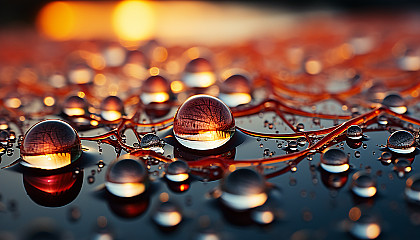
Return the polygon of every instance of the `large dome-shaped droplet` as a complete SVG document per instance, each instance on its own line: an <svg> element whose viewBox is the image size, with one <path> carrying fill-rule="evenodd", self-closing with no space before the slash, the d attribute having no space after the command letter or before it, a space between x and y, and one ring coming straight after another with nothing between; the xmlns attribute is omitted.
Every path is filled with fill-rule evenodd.
<svg viewBox="0 0 420 240"><path fill-rule="evenodd" d="M348 127L346 132L346 136L351 139L355 140L356 139L361 139L363 136L363 132L360 126L356 125L351 125L353 126Z"/></svg>
<svg viewBox="0 0 420 240"><path fill-rule="evenodd" d="M86 113L88 106L87 102L82 98L81 98L78 96L69 96L65 101L63 105L63 112L68 116L78 116L83 115Z"/></svg>
<svg viewBox="0 0 420 240"><path fill-rule="evenodd" d="M164 228L169 228L177 226L182 220L182 215L180 210L178 206L173 203L169 201L160 204L153 215L152 218L157 225Z"/></svg>
<svg viewBox="0 0 420 240"><path fill-rule="evenodd" d="M177 160L169 164L167 168L166 173L165 175L168 180L175 182L182 182L188 179L189 177L189 167L187 163L185 161L181 160Z"/></svg>
<svg viewBox="0 0 420 240"><path fill-rule="evenodd" d="M208 60L204 58L197 58L190 61L186 66L184 74L182 78L183 82L189 87L194 88L204 88L208 87L212 85L216 82L216 78L214 73L213 68Z"/></svg>
<svg viewBox="0 0 420 240"><path fill-rule="evenodd" d="M238 169L226 176L221 182L221 188L222 192L221 199L223 203L231 209L241 211L257 207L263 205L266 201L268 197L266 191L266 187L264 178L260 174L253 170L249 169Z"/></svg>
<svg viewBox="0 0 420 240"><path fill-rule="evenodd" d="M79 158L82 153L80 140L76 130L67 123L60 120L45 120L36 124L27 131L20 149L22 161L21 164L27 167L45 169L57 169L68 165Z"/></svg>
<svg viewBox="0 0 420 240"><path fill-rule="evenodd" d="M225 144L233 135L235 131L235 122L232 114L229 108L220 100L214 97L206 95L196 95L187 99L179 108L175 116L173 127L175 138L184 146L192 149L205 150L217 148Z"/></svg>
<svg viewBox="0 0 420 240"><path fill-rule="evenodd" d="M342 150L338 149L330 149L323 153L321 157L321 162L320 166L325 170L328 172L333 173L338 173L347 171L349 168L349 164L348 156Z"/></svg>
<svg viewBox="0 0 420 240"><path fill-rule="evenodd" d="M108 191L114 195L120 197L132 197L137 196L145 192L148 186L148 173L145 167L143 162L136 157L128 154L126 154L113 161L109 166L105 178L105 185Z"/></svg>
<svg viewBox="0 0 420 240"><path fill-rule="evenodd" d="M413 135L409 132L405 130L400 130L396 131L390 135L387 141L387 146L391 151L402 154L407 154L412 153L415 149L415 139Z"/></svg>

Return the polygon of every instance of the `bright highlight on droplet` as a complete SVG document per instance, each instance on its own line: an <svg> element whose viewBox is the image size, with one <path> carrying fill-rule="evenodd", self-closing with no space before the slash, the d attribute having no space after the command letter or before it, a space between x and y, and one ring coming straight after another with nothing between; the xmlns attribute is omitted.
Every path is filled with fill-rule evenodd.
<svg viewBox="0 0 420 240"><path fill-rule="evenodd" d="M154 29L155 16L154 15L153 10L148 3L144 2L136 1L121 1L115 9L113 13L112 20L113 27L115 32L119 38L125 41L137 41L147 39L151 37L153 33Z"/></svg>

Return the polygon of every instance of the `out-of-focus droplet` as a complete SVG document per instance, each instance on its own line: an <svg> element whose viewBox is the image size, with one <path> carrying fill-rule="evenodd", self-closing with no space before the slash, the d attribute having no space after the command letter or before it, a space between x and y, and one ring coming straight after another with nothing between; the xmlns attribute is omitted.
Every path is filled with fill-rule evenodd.
<svg viewBox="0 0 420 240"><path fill-rule="evenodd" d="M70 68L68 72L68 78L71 84L88 84L92 82L94 76L94 72L88 65L84 64L76 64Z"/></svg>
<svg viewBox="0 0 420 240"><path fill-rule="evenodd" d="M363 132L360 126L356 125L353 125L348 127L346 132L346 136L351 139L361 139L363 136Z"/></svg>
<svg viewBox="0 0 420 240"><path fill-rule="evenodd" d="M375 82L367 91L367 97L370 101L378 103L382 102L386 95L386 93L388 90L386 86L385 86L383 82Z"/></svg>
<svg viewBox="0 0 420 240"><path fill-rule="evenodd" d="M21 107L23 103L22 102L21 95L17 93L13 92L8 94L7 95L3 101L4 101L4 105L10 108L16 109Z"/></svg>
<svg viewBox="0 0 420 240"><path fill-rule="evenodd" d="M323 68L322 64L319 60L312 57L309 58L308 57L304 63L304 68L305 72L311 75L316 75L322 72L322 68Z"/></svg>
<svg viewBox="0 0 420 240"><path fill-rule="evenodd" d="M0 143L1 143L6 146L8 142L9 138L9 132L5 130L1 130L0 133Z"/></svg>
<svg viewBox="0 0 420 240"><path fill-rule="evenodd" d="M392 151L401 154L408 154L414 152L415 148L415 139L413 135L409 132L405 130L400 130L393 132L389 137L387 141L387 147Z"/></svg>
<svg viewBox="0 0 420 240"><path fill-rule="evenodd" d="M68 165L79 158L82 153L80 140L78 134L75 129L65 122L60 120L44 120L31 127L26 133L22 144L20 150L22 160L21 164L28 167L46 169L57 169Z"/></svg>
<svg viewBox="0 0 420 240"><path fill-rule="evenodd" d="M50 76L49 75L48 81L50 85L56 88L61 88L66 86L67 84L67 80L65 76L61 73L57 72L58 73L55 73Z"/></svg>
<svg viewBox="0 0 420 240"><path fill-rule="evenodd" d="M188 179L189 177L189 167L187 163L185 161L181 160L177 160L169 164L166 171L165 177L169 180L175 182L182 182Z"/></svg>
<svg viewBox="0 0 420 240"><path fill-rule="evenodd" d="M108 96L102 101L101 106L101 114L102 118L108 121L114 121L120 119L124 113L124 104L120 98L116 96Z"/></svg>
<svg viewBox="0 0 420 240"><path fill-rule="evenodd" d="M406 173L411 172L412 168L411 165L411 161L405 158L399 158L395 160L394 171L396 171L399 177L404 177Z"/></svg>
<svg viewBox="0 0 420 240"><path fill-rule="evenodd" d="M263 205L252 210L251 215L252 220L258 224L265 225L272 223L275 219L275 214L271 208L266 204Z"/></svg>
<svg viewBox="0 0 420 240"><path fill-rule="evenodd" d="M385 97L382 102L382 104L386 106L391 110L396 113L401 114L403 114L407 112L407 109L405 101L399 94L397 94L393 93L395 94L390 94Z"/></svg>
<svg viewBox="0 0 420 240"><path fill-rule="evenodd" d="M350 231L351 234L358 239L376 239L381 233L381 227L378 221L373 217L369 215L363 214L362 215L358 220L353 223L351 228Z"/></svg>
<svg viewBox="0 0 420 240"><path fill-rule="evenodd" d="M420 56L410 49L408 49L403 56L398 59L398 65L401 70L408 71L416 71L420 70Z"/></svg>
<svg viewBox="0 0 420 240"><path fill-rule="evenodd" d="M349 163L348 156L342 150L338 149L330 149L328 150L322 154L320 166L325 170L328 172L333 173L339 173L347 171L349 168Z"/></svg>
<svg viewBox="0 0 420 240"><path fill-rule="evenodd" d="M117 67L123 65L126 59L126 57L127 53L125 48L124 48L119 44L111 44L105 48L104 49L102 53L107 67Z"/></svg>
<svg viewBox="0 0 420 240"><path fill-rule="evenodd" d="M385 163L388 164L390 164L392 161L392 154L390 152L386 151L384 151L381 155L380 160Z"/></svg>
<svg viewBox="0 0 420 240"><path fill-rule="evenodd" d="M216 82L216 77L212 66L208 60L203 58L197 58L190 61L186 66L182 80L185 84L187 86L191 88L204 88L208 87L212 85Z"/></svg>
<svg viewBox="0 0 420 240"><path fill-rule="evenodd" d="M141 99L144 104L155 103L161 103L166 102L170 100L170 96L171 90L169 81L165 78L161 76L157 75L156 76L152 76L150 77L143 83L142 88L142 92L140 96Z"/></svg>
<svg viewBox="0 0 420 240"><path fill-rule="evenodd" d="M182 215L180 210L179 207L170 201L166 201L161 203L160 204L156 210L156 211L152 216L152 218L157 225L161 227L168 228L174 227L178 225L182 220Z"/></svg>
<svg viewBox="0 0 420 240"><path fill-rule="evenodd" d="M382 114L383 115L379 115L378 118L378 124L383 125L387 125L388 123L388 119L386 115Z"/></svg>
<svg viewBox="0 0 420 240"><path fill-rule="evenodd" d="M351 189L353 193L360 197L365 198L373 197L376 194L377 190L376 186L376 182L369 174L365 172L360 171L353 174L352 181Z"/></svg>
<svg viewBox="0 0 420 240"><path fill-rule="evenodd" d="M0 118L0 130L7 130L9 127L9 125L6 119L2 118Z"/></svg>
<svg viewBox="0 0 420 240"><path fill-rule="evenodd" d="M63 105L63 112L68 116L77 116L84 115L87 111L88 105L86 101L82 98L78 96L69 96L65 101Z"/></svg>
<svg viewBox="0 0 420 240"><path fill-rule="evenodd" d="M369 53L374 48L375 44L373 37L369 36L355 36L351 38L349 42L355 55L361 55Z"/></svg>
<svg viewBox="0 0 420 240"><path fill-rule="evenodd" d="M105 178L105 185L108 191L114 195L120 197L132 197L137 196L143 193L147 190L149 180L147 171L145 167L143 162L136 157L128 154L126 154L111 162L107 170Z"/></svg>
<svg viewBox="0 0 420 240"><path fill-rule="evenodd" d="M241 211L257 207L263 205L266 201L268 197L266 191L266 187L264 178L260 174L253 170L249 169L241 168L243 169L238 169L226 176L221 182L221 186L222 194L220 198L223 203L230 208L234 210Z"/></svg>
<svg viewBox="0 0 420 240"><path fill-rule="evenodd" d="M235 131L235 121L231 111L223 102L216 98L208 95L196 95L187 99L179 108L175 116L173 127L175 138L184 146L188 148L200 150L205 150L217 148L223 145L231 139Z"/></svg>
<svg viewBox="0 0 420 240"><path fill-rule="evenodd" d="M221 84L220 89L219 97L227 106L231 107L235 107L240 105L249 103L252 99L251 94L251 85L249 80L245 76L237 74L238 75L233 75L228 78Z"/></svg>
<svg viewBox="0 0 420 240"><path fill-rule="evenodd" d="M420 177L419 173L408 178L406 182L405 193L404 191L407 200L419 204L420 202Z"/></svg>

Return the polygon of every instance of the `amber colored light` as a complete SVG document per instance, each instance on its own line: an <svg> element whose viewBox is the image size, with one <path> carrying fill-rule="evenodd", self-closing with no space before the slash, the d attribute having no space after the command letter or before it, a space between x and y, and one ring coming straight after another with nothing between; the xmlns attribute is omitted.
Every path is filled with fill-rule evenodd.
<svg viewBox="0 0 420 240"><path fill-rule="evenodd" d="M74 13L71 7L68 3L62 2L52 2L43 8L40 13L38 21L38 24L43 31L47 36L52 38L56 40L66 40L70 38L74 27ZM51 20L54 19L54 21Z"/></svg>
<svg viewBox="0 0 420 240"><path fill-rule="evenodd" d="M121 1L116 7L113 13L112 20L113 27L115 32L120 39L126 41L137 41L150 38L153 34L154 26L154 17L153 10L148 3L144 2L136 1Z"/></svg>
<svg viewBox="0 0 420 240"><path fill-rule="evenodd" d="M354 208L351 208L349 212L349 216L350 220L355 221L357 221L361 216L361 212L360 208L356 207L352 207Z"/></svg>
<svg viewBox="0 0 420 240"><path fill-rule="evenodd" d="M184 88L184 84L180 81L173 81L170 86L172 91L175 93L177 93L182 92Z"/></svg>

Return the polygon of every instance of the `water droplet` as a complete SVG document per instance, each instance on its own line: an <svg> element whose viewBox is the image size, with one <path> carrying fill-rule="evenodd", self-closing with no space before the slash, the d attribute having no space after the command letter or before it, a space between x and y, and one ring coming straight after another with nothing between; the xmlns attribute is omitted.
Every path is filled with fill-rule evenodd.
<svg viewBox="0 0 420 240"><path fill-rule="evenodd" d="M7 130L9 127L9 125L6 119L2 118L0 118L0 130Z"/></svg>
<svg viewBox="0 0 420 240"><path fill-rule="evenodd" d="M361 154L360 151L356 151L355 150L354 155L356 158L360 158Z"/></svg>
<svg viewBox="0 0 420 240"><path fill-rule="evenodd" d="M407 154L412 153L415 149L414 145L415 143L415 139L413 135L409 132L405 130L400 130L396 131L390 135L387 141L387 147L392 151L402 154Z"/></svg>
<svg viewBox="0 0 420 240"><path fill-rule="evenodd" d="M81 217L81 211L79 207L75 206L74 206L69 209L69 219L74 222L79 220Z"/></svg>
<svg viewBox="0 0 420 240"><path fill-rule="evenodd" d="M124 104L120 98L116 96L108 96L102 101L100 109L101 109L101 114L102 118L108 121L114 121L120 119L121 117L124 113Z"/></svg>
<svg viewBox="0 0 420 240"><path fill-rule="evenodd" d="M88 65L84 64L76 64L72 66L68 73L68 76L70 83L77 84L88 84L92 82L94 74L94 72Z"/></svg>
<svg viewBox="0 0 420 240"><path fill-rule="evenodd" d="M298 145L296 140L292 140L288 142L288 146L289 150L293 151L297 151L298 147L297 149L297 145Z"/></svg>
<svg viewBox="0 0 420 240"><path fill-rule="evenodd" d="M143 84L141 90L142 88L142 92L140 96L141 99L144 104L157 103L161 103L166 102L171 99L170 98L171 89L170 88L170 84L168 80L162 76L156 75L157 76L152 76L147 79Z"/></svg>
<svg viewBox="0 0 420 240"><path fill-rule="evenodd" d="M304 132L304 124L302 123L298 123L296 127L296 130L300 132Z"/></svg>
<svg viewBox="0 0 420 240"><path fill-rule="evenodd" d="M90 176L89 175L87 179L89 184L93 184L95 181L95 177L91 175Z"/></svg>
<svg viewBox="0 0 420 240"><path fill-rule="evenodd" d="M392 160L392 154L389 152L385 151L383 152L382 153L380 159L381 161L385 163L390 164Z"/></svg>
<svg viewBox="0 0 420 240"><path fill-rule="evenodd" d="M420 177L419 173L408 178L406 182L405 193L406 199L409 201L417 203L420 203Z"/></svg>
<svg viewBox="0 0 420 240"><path fill-rule="evenodd" d="M113 43L115 44L110 44L110 45L103 49L102 53L107 67L117 67L123 65L126 59L127 53L127 51L119 44Z"/></svg>
<svg viewBox="0 0 420 240"><path fill-rule="evenodd" d="M359 171L354 174L353 173L351 189L353 193L360 197L365 198L372 197L376 194L377 190L375 181L368 173Z"/></svg>
<svg viewBox="0 0 420 240"><path fill-rule="evenodd" d="M177 140L183 145L188 148L202 150L214 149L223 145L231 139L235 131L235 121L229 108L220 100L214 97L206 95L196 95L189 98L181 105L176 114L173 125L174 134Z"/></svg>
<svg viewBox="0 0 420 240"><path fill-rule="evenodd" d="M386 86L385 86L383 82L375 82L367 91L368 98L373 102L380 103L385 97L386 93L388 90Z"/></svg>
<svg viewBox="0 0 420 240"><path fill-rule="evenodd" d="M175 182L182 182L188 179L189 177L189 167L187 163L185 161L181 160L177 160L169 164L167 168L166 173L165 175L168 180Z"/></svg>
<svg viewBox="0 0 420 240"><path fill-rule="evenodd" d="M387 125L388 123L388 119L386 115L382 114L383 115L379 115L378 118L378 124L383 125Z"/></svg>
<svg viewBox="0 0 420 240"><path fill-rule="evenodd" d="M162 147L161 139L156 134L150 133L146 133L142 138L140 144L141 148L148 149L155 151L155 152L163 154L164 151Z"/></svg>
<svg viewBox="0 0 420 240"><path fill-rule="evenodd" d="M180 210L178 206L173 203L169 201L167 201L160 204L153 215L152 214L152 218L157 225L161 227L168 228L174 227L178 225L182 220L182 215Z"/></svg>
<svg viewBox="0 0 420 240"><path fill-rule="evenodd" d="M111 162L107 170L105 178L105 185L109 192L116 196L121 197L133 197L141 194L147 190L148 184L148 173L144 165L144 163L134 156L126 154Z"/></svg>
<svg viewBox="0 0 420 240"><path fill-rule="evenodd" d="M234 210L238 210L239 211L249 209L263 205L267 201L266 187L264 178L258 173L254 170L242 168L243 169L238 169L226 176L221 182L221 189L222 191L221 200L225 205Z"/></svg>
<svg viewBox="0 0 420 240"><path fill-rule="evenodd" d="M44 120L31 127L26 133L20 149L22 159L21 164L28 167L46 169L57 169L68 165L78 159L82 153L80 140L76 131L66 122L59 120Z"/></svg>
<svg viewBox="0 0 420 240"><path fill-rule="evenodd" d="M382 102L382 104L386 106L395 113L402 114L406 113L407 109L408 108L404 105L406 104L403 98L398 94L397 94L393 93L395 94L390 94L385 97Z"/></svg>
<svg viewBox="0 0 420 240"><path fill-rule="evenodd" d="M361 139L363 136L363 132L361 127L357 125L352 125L347 128L346 135L349 138L354 140L359 139Z"/></svg>
<svg viewBox="0 0 420 240"><path fill-rule="evenodd" d="M69 96L65 101L63 105L63 112L68 116L77 116L84 115L87 111L88 105L86 101L78 96Z"/></svg>
<svg viewBox="0 0 420 240"><path fill-rule="evenodd" d="M97 164L98 168L103 168L105 166L105 162L104 164L103 160L99 160L99 162Z"/></svg>
<svg viewBox="0 0 420 240"><path fill-rule="evenodd" d="M381 233L381 228L378 221L373 217L369 215L363 214L362 215L357 221L353 223L351 227L350 232L353 236L359 239L376 239Z"/></svg>
<svg viewBox="0 0 420 240"><path fill-rule="evenodd" d="M186 66L182 80L185 84L187 86L191 88L204 88L208 87L212 85L216 82L216 77L213 71L213 68L208 60L203 58L197 58L190 61Z"/></svg>
<svg viewBox="0 0 420 240"><path fill-rule="evenodd" d="M220 92L218 97L229 107L235 107L242 104L247 104L252 100L251 93L251 87L250 82L245 76L237 74L238 75L233 75L228 78L224 81L222 83L220 87Z"/></svg>
<svg viewBox="0 0 420 240"><path fill-rule="evenodd" d="M420 56L416 54L416 52L411 49L407 49L404 54L404 55L399 58L398 61L398 65L401 70L408 71L418 71L420 68Z"/></svg>
<svg viewBox="0 0 420 240"><path fill-rule="evenodd" d="M342 150L338 149L330 149L328 150L322 154L320 166L325 170L328 172L333 173L338 173L347 171L349 168L349 163L348 156Z"/></svg>
<svg viewBox="0 0 420 240"><path fill-rule="evenodd" d="M399 158L395 160L394 171L396 171L399 177L404 177L406 173L411 172L412 168L411 165L411 161L407 160L409 159L401 158Z"/></svg>

